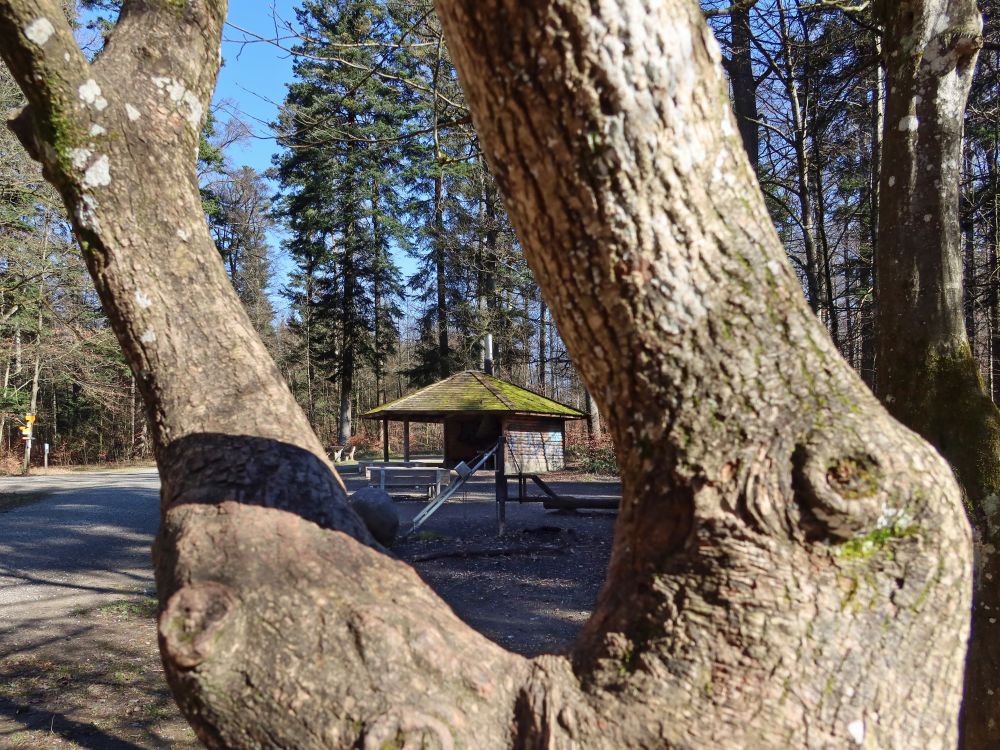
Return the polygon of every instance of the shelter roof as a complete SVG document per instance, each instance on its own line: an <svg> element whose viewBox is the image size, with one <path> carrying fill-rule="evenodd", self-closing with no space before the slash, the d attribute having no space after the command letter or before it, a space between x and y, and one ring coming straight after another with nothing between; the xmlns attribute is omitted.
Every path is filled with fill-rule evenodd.
<svg viewBox="0 0 1000 750"><path fill-rule="evenodd" d="M467 370L456 374L401 398L377 407L361 416L370 419L407 419L413 421L437 421L451 415L481 413L533 415L566 419L579 419L585 416L582 412L524 388L479 371Z"/></svg>

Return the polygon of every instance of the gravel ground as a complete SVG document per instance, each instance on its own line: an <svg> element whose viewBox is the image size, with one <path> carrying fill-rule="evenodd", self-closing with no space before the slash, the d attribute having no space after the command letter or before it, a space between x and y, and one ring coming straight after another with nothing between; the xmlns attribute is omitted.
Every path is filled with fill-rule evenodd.
<svg viewBox="0 0 1000 750"><path fill-rule="evenodd" d="M474 479L425 523L418 533L393 546L393 552L412 564L460 617L502 645L528 655L565 649L590 611L605 572L615 514L607 511L546 512L539 503L507 503L507 534L498 537L492 476ZM125 472L0 479L0 496L13 497L12 509L0 513L0 653L28 641L74 631L74 612L121 598L154 591L149 550L158 522L158 477L153 469ZM600 498L618 498L620 484L564 473L550 483L560 494ZM425 505L420 501L400 499L397 503L403 529ZM364 485L364 480L345 471L343 478L351 491Z"/></svg>
<svg viewBox="0 0 1000 750"><path fill-rule="evenodd" d="M498 537L492 476L470 480L467 490L443 505L413 536L393 546L393 551L416 568L425 581L449 604L460 618L505 648L528 656L565 651L590 613L606 571L616 513L609 511L545 511L540 503L507 503L505 536ZM565 472L546 482L560 495L605 499L620 499L620 483ZM421 501L397 501L403 528L425 506ZM344 478L351 492L365 483L345 473ZM516 492L516 482L510 482L510 492Z"/></svg>
<svg viewBox="0 0 1000 750"><path fill-rule="evenodd" d="M154 589L149 550L158 522L158 478L154 470L0 479L0 748L122 750L141 748L193 748L199 746L168 696L159 663L150 595ZM507 504L507 534L498 537L492 477L477 478L443 507L415 534L393 545L392 552L410 563L463 620L505 648L527 655L565 651L589 614L607 566L615 513L607 511L546 512L539 503ZM549 483L560 495L618 498L620 484L565 472ZM423 502L401 499L396 503L403 529L424 506ZM365 484L356 474L343 474L351 491Z"/></svg>
<svg viewBox="0 0 1000 750"><path fill-rule="evenodd" d="M125 473L96 473L0 479L0 497L13 498L15 507L21 497L28 503L0 513L0 653L35 639L52 637L75 630L74 612L114 600L147 592L154 588L150 548L159 521L158 506L159 479L154 469Z"/></svg>

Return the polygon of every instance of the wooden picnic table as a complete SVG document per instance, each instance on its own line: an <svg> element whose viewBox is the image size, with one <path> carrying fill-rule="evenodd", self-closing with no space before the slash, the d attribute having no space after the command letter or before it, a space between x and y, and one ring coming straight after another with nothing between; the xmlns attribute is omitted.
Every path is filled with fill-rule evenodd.
<svg viewBox="0 0 1000 750"><path fill-rule="evenodd" d="M451 471L447 469L429 467L381 466L368 466L365 471L369 481L369 485L389 491L396 489L423 489L429 498L437 496L451 481Z"/></svg>
<svg viewBox="0 0 1000 750"><path fill-rule="evenodd" d="M416 460L404 461L359 460L357 464L359 474L368 475L368 470L372 468L441 468L442 461L438 459L414 459Z"/></svg>

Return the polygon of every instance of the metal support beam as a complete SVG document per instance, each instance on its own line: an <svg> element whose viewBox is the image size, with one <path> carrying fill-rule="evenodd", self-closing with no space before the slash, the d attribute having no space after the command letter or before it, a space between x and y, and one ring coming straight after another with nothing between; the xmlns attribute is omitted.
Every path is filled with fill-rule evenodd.
<svg viewBox="0 0 1000 750"><path fill-rule="evenodd" d="M409 420L403 420L403 460L407 462L410 460L410 424Z"/></svg>
<svg viewBox="0 0 1000 750"><path fill-rule="evenodd" d="M427 506L415 517L409 530L406 534L407 536L413 533L440 507L461 488L465 485L469 478L486 463L488 459L498 451L500 444L498 443L478 459L472 467L468 467L466 472L459 475L448 487L429 502Z"/></svg>
<svg viewBox="0 0 1000 750"><path fill-rule="evenodd" d="M383 419L382 424L383 460L387 462L389 461L389 423L388 419Z"/></svg>

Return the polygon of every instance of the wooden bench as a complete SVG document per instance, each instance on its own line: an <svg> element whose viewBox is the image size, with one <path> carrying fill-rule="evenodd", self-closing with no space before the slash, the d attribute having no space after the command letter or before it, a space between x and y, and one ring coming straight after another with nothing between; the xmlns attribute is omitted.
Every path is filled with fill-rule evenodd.
<svg viewBox="0 0 1000 750"><path fill-rule="evenodd" d="M387 491L406 489L420 489L430 498L440 494L443 487L450 483L451 473L448 469L409 467L382 467L368 466L367 471L369 486L378 487Z"/></svg>

